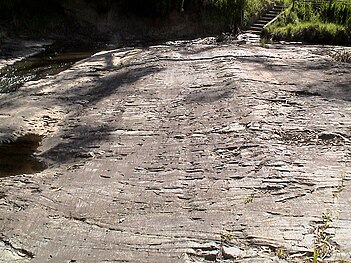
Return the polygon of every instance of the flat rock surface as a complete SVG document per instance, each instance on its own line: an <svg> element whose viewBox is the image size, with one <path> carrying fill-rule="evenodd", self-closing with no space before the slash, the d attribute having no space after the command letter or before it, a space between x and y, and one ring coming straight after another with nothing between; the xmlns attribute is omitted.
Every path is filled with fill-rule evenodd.
<svg viewBox="0 0 351 263"><path fill-rule="evenodd" d="M0 95L0 137L4 142L26 134L44 135L38 154L50 167L39 173L0 178L0 261L5 262L199 262L206 261L229 262L309 262L318 251L318 259L325 262L350 261L351 251L351 66L334 60L326 54L332 47L275 45L268 48L230 44L209 44L198 42L154 46L146 48L128 48L101 52L52 77L28 83L15 93Z"/></svg>

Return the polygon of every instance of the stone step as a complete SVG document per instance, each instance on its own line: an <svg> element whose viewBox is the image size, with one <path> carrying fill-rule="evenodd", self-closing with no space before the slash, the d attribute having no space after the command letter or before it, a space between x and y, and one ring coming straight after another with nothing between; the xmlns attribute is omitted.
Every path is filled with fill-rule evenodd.
<svg viewBox="0 0 351 263"><path fill-rule="evenodd" d="M270 11L278 11L278 12L284 9L284 6L277 6L273 7Z"/></svg>
<svg viewBox="0 0 351 263"><path fill-rule="evenodd" d="M250 30L262 30L263 29L263 25L262 27L260 26L256 26L254 25L250 27Z"/></svg>
<svg viewBox="0 0 351 263"><path fill-rule="evenodd" d="M265 25L269 23L270 22L281 13L284 8L284 6L282 5L275 5L274 7L261 17L252 25L245 31L245 33L252 34L260 35Z"/></svg>
<svg viewBox="0 0 351 263"><path fill-rule="evenodd" d="M262 27L266 25L269 21L267 22L257 22L254 24L252 25L254 26L258 26Z"/></svg>
<svg viewBox="0 0 351 263"><path fill-rule="evenodd" d="M257 43L258 41L259 43L259 41L261 37L260 36L260 32L248 32L245 34L253 35L249 38L251 39L255 39ZM256 37L251 37L254 36Z"/></svg>
<svg viewBox="0 0 351 263"><path fill-rule="evenodd" d="M279 12L277 13L272 13L266 14L261 17L263 19L269 19L273 17L275 17L281 13Z"/></svg>
<svg viewBox="0 0 351 263"><path fill-rule="evenodd" d="M284 9L283 5L282 7L273 7L273 9L269 10L275 12L280 12Z"/></svg>
<svg viewBox="0 0 351 263"><path fill-rule="evenodd" d="M275 13L277 14L267 14L261 17L264 19L268 19L274 17L275 17L280 13Z"/></svg>
<svg viewBox="0 0 351 263"><path fill-rule="evenodd" d="M262 17L274 17L278 15L280 13L273 13L269 14L270 13L266 14Z"/></svg>
<svg viewBox="0 0 351 263"><path fill-rule="evenodd" d="M261 34L261 30L253 30L249 29L251 30L244 31L244 33L254 34L259 35Z"/></svg>
<svg viewBox="0 0 351 263"><path fill-rule="evenodd" d="M259 19L256 23L267 23L271 21L273 19L269 18L263 18Z"/></svg>
<svg viewBox="0 0 351 263"><path fill-rule="evenodd" d="M281 7L273 7L274 8L269 11L270 12L279 12L283 10L283 8Z"/></svg>

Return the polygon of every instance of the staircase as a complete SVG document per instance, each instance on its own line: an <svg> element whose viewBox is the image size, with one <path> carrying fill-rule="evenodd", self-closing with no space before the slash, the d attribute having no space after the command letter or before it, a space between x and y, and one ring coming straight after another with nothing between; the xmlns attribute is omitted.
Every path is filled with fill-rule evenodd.
<svg viewBox="0 0 351 263"><path fill-rule="evenodd" d="M250 34L254 34L260 36L261 32L265 25L266 25L272 21L274 19L281 13L284 8L284 5L280 4L275 4L272 9L262 16L243 33Z"/></svg>

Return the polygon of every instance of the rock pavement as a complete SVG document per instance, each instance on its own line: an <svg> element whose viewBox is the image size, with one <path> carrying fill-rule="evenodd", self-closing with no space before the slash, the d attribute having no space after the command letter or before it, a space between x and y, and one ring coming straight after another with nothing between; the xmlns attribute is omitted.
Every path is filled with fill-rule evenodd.
<svg viewBox="0 0 351 263"><path fill-rule="evenodd" d="M18 92L0 95L0 125L2 140L31 133L45 136L37 154L50 166L44 172L0 178L0 261L7 262L308 262L318 255L318 260L326 262L351 262L351 118L351 65L335 61L325 51L339 47L273 45L264 47L225 43L199 42L177 42L143 48L126 48L101 52L52 77L28 83Z"/></svg>

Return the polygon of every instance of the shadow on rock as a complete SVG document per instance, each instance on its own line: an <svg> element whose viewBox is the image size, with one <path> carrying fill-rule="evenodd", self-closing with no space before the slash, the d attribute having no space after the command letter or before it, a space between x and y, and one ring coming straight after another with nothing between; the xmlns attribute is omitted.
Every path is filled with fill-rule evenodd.
<svg viewBox="0 0 351 263"><path fill-rule="evenodd" d="M86 87L80 87L67 91L58 98L58 103L65 103L71 105L78 105L69 117L76 116L74 121L68 119L66 125L69 128L60 136L65 140L44 152L41 156L53 163L70 163L82 159L94 157L94 150L98 149L102 141L108 140L111 132L117 128L106 124L101 124L93 123L92 125L80 124L80 117L85 116L85 112L102 100L114 94L131 92L129 85L135 82L145 76L162 70L162 68L151 66L139 67L120 69L120 72L101 78L100 80L94 81ZM125 85L129 87L123 91L121 89Z"/></svg>
<svg viewBox="0 0 351 263"><path fill-rule="evenodd" d="M311 97L316 96L328 99L335 99L347 101L351 101L351 84L350 86L351 79L348 73L349 66L344 65L340 65L336 62L324 59L302 61L286 63L280 63L276 64L275 60L267 56L255 57L250 56L245 58L244 56L236 58L242 62L259 64L259 65L264 67L267 71L272 72L280 76L295 76L296 70L307 75L299 76L302 79L310 79L312 80L315 72L327 71L331 75L338 74L340 76L337 82L329 82L328 79L317 79L314 81L307 84L297 81L296 84L297 87L303 87L301 90L293 91L296 96L305 97Z"/></svg>
<svg viewBox="0 0 351 263"><path fill-rule="evenodd" d="M103 77L102 79L93 82L91 86L85 87L78 87L72 90L68 91L61 95L59 99L62 102L75 104L78 101L83 101L84 106L91 106L108 97L115 93L118 93L121 86L125 85L129 85L146 76L150 74L156 73L162 70L162 68L153 66L147 66L145 67L137 67L129 69L119 69L123 72L118 72L110 76Z"/></svg>
<svg viewBox="0 0 351 263"><path fill-rule="evenodd" d="M348 80L342 80L338 82L328 83L319 83L319 82L309 85L308 85L302 90L294 91L295 95L303 97L311 97L315 96L322 97L326 99L334 99L346 101L351 101L351 90L350 81Z"/></svg>
<svg viewBox="0 0 351 263"><path fill-rule="evenodd" d="M80 159L84 159L94 157L93 149L99 148L100 142L103 141L108 140L110 133L115 128L104 125L105 126L90 127L92 126L79 126L70 130L68 134L63 137L65 141L58 144L42 154L40 155L47 160L52 163L69 163Z"/></svg>

